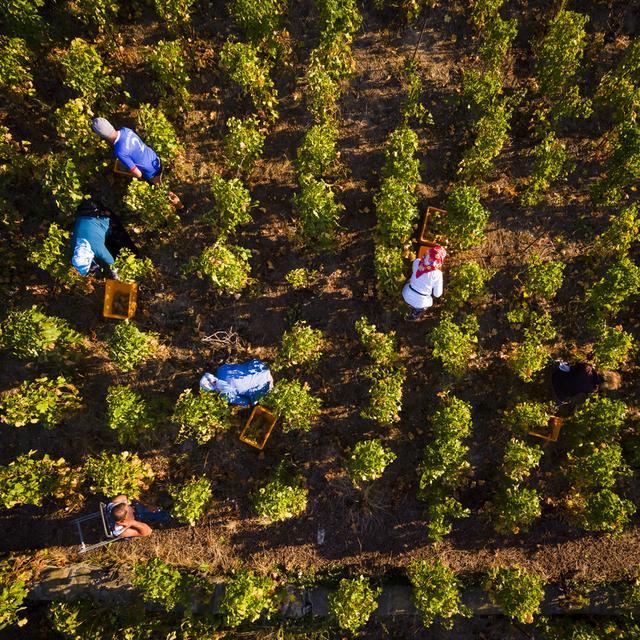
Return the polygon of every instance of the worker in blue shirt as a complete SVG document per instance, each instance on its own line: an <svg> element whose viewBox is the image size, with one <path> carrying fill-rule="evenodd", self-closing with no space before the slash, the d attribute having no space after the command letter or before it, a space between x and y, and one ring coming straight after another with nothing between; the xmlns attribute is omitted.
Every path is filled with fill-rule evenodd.
<svg viewBox="0 0 640 640"><path fill-rule="evenodd" d="M139 251L131 240L117 215L93 198L85 199L78 207L76 219L71 240L72 254L71 262L80 275L85 276L102 269L104 275L108 275L117 280L117 271L112 267L120 249L125 247L131 250L134 255L139 255Z"/></svg>
<svg viewBox="0 0 640 640"><path fill-rule="evenodd" d="M114 154L118 161L138 179L143 179L153 185L160 184L162 180L162 163L155 151L145 144L143 140L131 129L126 127L116 130L109 121L101 117L95 117L92 123L92 130L108 143L113 146ZM169 197L173 205L179 209L183 207L177 196L169 191Z"/></svg>
<svg viewBox="0 0 640 640"><path fill-rule="evenodd" d="M260 398L268 393L273 386L273 378L267 365L259 359L254 359L244 363L220 365L214 374L206 373L200 379L200 388L205 391L214 391L219 393L231 404L242 406L248 406L256 404Z"/></svg>

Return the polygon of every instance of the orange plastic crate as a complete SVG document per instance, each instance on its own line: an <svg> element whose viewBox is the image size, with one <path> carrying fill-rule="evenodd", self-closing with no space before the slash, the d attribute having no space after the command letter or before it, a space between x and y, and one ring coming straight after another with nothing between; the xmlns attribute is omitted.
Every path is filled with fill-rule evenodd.
<svg viewBox="0 0 640 640"><path fill-rule="evenodd" d="M243 442L261 450L263 449L275 425L277 419L270 411L259 405L255 405L252 411L239 438Z"/></svg>
<svg viewBox="0 0 640 640"><path fill-rule="evenodd" d="M556 417L551 417L547 426L548 426L548 433L541 433L533 431L528 431L529 435L543 439L543 440L552 441L554 442L558 440L561 428L563 423L563 419Z"/></svg>
<svg viewBox="0 0 640 640"><path fill-rule="evenodd" d="M136 283L125 283L115 280L107 280L105 286L105 292L103 310L104 317L120 319L128 319L134 316L137 308L137 291L138 287Z"/></svg>
<svg viewBox="0 0 640 640"><path fill-rule="evenodd" d="M418 245L433 246L438 244L442 245L446 245L446 238L433 234L429 232L429 226L432 221L434 216L438 215L443 217L447 215L447 211L433 207L427 207L423 215L422 221L419 229L418 240Z"/></svg>

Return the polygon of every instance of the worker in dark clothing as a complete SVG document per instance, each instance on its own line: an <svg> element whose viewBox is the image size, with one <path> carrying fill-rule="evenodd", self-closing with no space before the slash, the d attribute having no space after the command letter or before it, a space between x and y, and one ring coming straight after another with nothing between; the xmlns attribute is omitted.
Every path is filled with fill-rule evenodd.
<svg viewBox="0 0 640 640"><path fill-rule="evenodd" d="M118 216L95 199L89 198L81 203L77 210L77 216L71 240L72 254L71 262L80 275L86 276L102 268L104 276L108 275L117 280L117 271L112 267L121 248L128 248L134 255L139 256L139 251L130 238Z"/></svg>
<svg viewBox="0 0 640 640"><path fill-rule="evenodd" d="M608 372L598 373L593 365L578 363L572 366L561 361L558 368L553 371L551 381L554 392L559 402L565 402L579 394L589 394L601 388L609 390L616 389L620 386L620 375L614 372Z"/></svg>

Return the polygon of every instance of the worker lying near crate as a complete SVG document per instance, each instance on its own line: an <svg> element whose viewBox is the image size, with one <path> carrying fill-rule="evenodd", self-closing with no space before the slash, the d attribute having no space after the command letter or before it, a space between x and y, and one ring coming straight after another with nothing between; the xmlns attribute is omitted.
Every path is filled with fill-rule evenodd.
<svg viewBox="0 0 640 640"><path fill-rule="evenodd" d="M245 363L237 364L225 364L220 366L214 374L206 373L200 379L200 388L207 391L215 391L225 397L230 404L248 406L256 404L260 398L267 394L273 386L273 379L268 367L265 363L258 359L254 359Z"/></svg>
<svg viewBox="0 0 640 640"><path fill-rule="evenodd" d="M412 267L412 274L410 279L405 285L402 292L404 301L413 309L404 317L409 321L418 321L424 319L424 311L433 305L433 297L440 297L443 293L443 281L442 266L447 253L443 246L436 245L428 249L423 256L414 260Z"/></svg>
<svg viewBox="0 0 640 640"><path fill-rule="evenodd" d="M564 362L560 362L558 367L552 373L551 382L554 393L558 401L563 403L580 394L588 394L600 389L607 390L614 390L619 388L621 381L619 373L607 371L598 373L593 365L580 362L571 366Z"/></svg>
<svg viewBox="0 0 640 640"><path fill-rule="evenodd" d="M117 271L112 267L121 248L128 248L138 257L139 251L127 233L119 217L112 211L92 197L83 201L77 208L77 215L71 240L72 254L71 263L82 277L102 270L103 275L117 279Z"/></svg>
<svg viewBox="0 0 640 640"><path fill-rule="evenodd" d="M114 536L121 538L127 538L151 535L153 530L148 524L169 524L172 519L169 513L160 509L149 509L137 501L129 502L126 495L119 495L111 499L106 508L108 520L112 521L108 523L112 530Z"/></svg>

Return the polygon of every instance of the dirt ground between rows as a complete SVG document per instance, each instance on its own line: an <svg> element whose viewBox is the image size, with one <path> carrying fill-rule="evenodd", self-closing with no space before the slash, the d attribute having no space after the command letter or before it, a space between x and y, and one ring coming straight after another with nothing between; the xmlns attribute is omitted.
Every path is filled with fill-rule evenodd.
<svg viewBox="0 0 640 640"><path fill-rule="evenodd" d="M177 125L186 147L186 162L174 172L175 189L188 207L180 228L169 235L140 234L137 239L161 270L158 279L142 285L136 325L161 334L166 351L131 374L119 374L108 361L104 347L113 323L100 317L101 285L92 293L57 290L42 272L27 266L9 293L9 305L24 307L34 302L65 318L91 340L93 350L79 362L59 365L79 383L86 407L53 432L36 427L3 430L2 464L33 448L78 463L86 454L121 449L104 425L105 395L109 384L126 382L159 401L165 412L153 440L136 451L154 463L157 480L150 497L164 501L163 485L197 475L212 478L215 500L208 517L199 527L157 531L151 539L112 546L90 558L102 562L128 562L155 555L185 566L207 565L213 573L240 566L322 572L339 563L382 573L403 565L412 557L441 558L460 572L476 572L497 564L519 564L553 579L609 580L624 576L640 559L638 518L619 539L582 533L568 520L560 506L564 488L556 473L564 452L562 443L546 445L542 465L533 482L543 495L543 514L527 534L496 536L485 508L495 488L496 466L509 435L501 424L501 412L519 397L548 398L545 378L526 386L505 368L501 347L518 336L504 318L519 288L517 277L531 253L567 261L565 284L551 311L560 333L553 357L567 356L574 345L580 354L588 345L580 300L589 276L581 254L613 210L595 209L588 199L588 184L601 169L593 148L610 123L604 115L582 123L567 123L561 132L578 166L567 183L554 188L543 205L524 210L513 197L530 170L529 104L522 105L514 117L511 140L482 189L484 205L492 212L486 242L475 251L450 256L448 267L473 257L496 269L487 298L473 308L481 324L479 354L466 378L450 379L429 356L424 337L440 316L438 303L427 321L413 326L402 322L402 309L386 308L375 298L373 267L374 193L378 187L386 137L400 122L399 108L404 95L398 72L403 56L417 55L426 88L425 102L436 124L419 128L421 169L420 206L443 204L462 151L469 142L468 116L456 100L462 68L474 63L478 44L468 23L468 5L458 0L428 11L421 37L422 19L408 26L386 14L363 8L364 25L354 38L355 75L344 87L339 113L341 166L334 177L338 198L345 206L335 253L314 254L296 240L291 200L296 187L293 161L298 143L311 122L297 81L317 36L317 22L311 2L292 5L288 24L295 43L296 65L278 79L281 118L269 133L264 154L248 182L258 204L253 222L242 229L235 241L253 251L251 262L255 284L238 298L215 295L203 280L181 274L181 266L213 239L200 217L210 205L209 176L222 170L221 142L226 117L249 109L217 67L217 51L231 29L222 1L194 16L194 50L200 67L192 72L193 109ZM298 373L324 401L323 417L309 434L275 432L263 453L244 446L232 430L204 446L174 445L175 430L166 417L182 389L195 388L200 374L224 361L255 357L273 359L282 333L299 317L328 333L329 347L316 369ZM460 499L473 513L438 547L427 542L425 506L417 497L417 466L430 435L428 417L441 390L448 389L473 405L474 431L469 443L473 473ZM385 429L358 416L367 399L367 381L358 373L367 363L352 325L364 314L383 331L396 330L408 371L401 422ZM68 520L78 511L52 502L41 508L25 507L0 511L4 551L49 548L54 562L74 561L77 540ZM591 15L584 84L587 92L639 29L640 2L570 2L568 7ZM304 474L309 488L309 507L302 517L268 526L255 519L250 506L250 495L284 456ZM60 89L54 61L52 74L43 74L38 90L43 104L37 108L0 101L2 117L17 139L28 139L40 154L57 142L48 117L68 96ZM119 29L120 49L111 64L123 76L133 104L155 98L141 47L166 36L150 14ZM507 84L527 83L532 71L532 41L541 36L555 4L523 1L506 3L505 16L518 18L520 30ZM353 489L344 471L345 454L359 439L380 436L399 457L366 493ZM51 208L41 211L38 188L32 184L12 198L25 213L24 235L46 228ZM5 357L0 377L1 389L14 388L22 379L59 371L58 364L24 364ZM293 291L285 285L284 274L297 266L321 270L321 282L310 291ZM125 186L107 176L95 186L114 207ZM638 380L629 374L620 393L637 415ZM635 476L620 485L625 495L638 501L639 488ZM234 338L214 347L205 338L222 330ZM130 106L112 117L119 125L134 123ZM91 510L98 501L90 497L82 509ZM319 529L325 530L325 544L316 543Z"/></svg>

